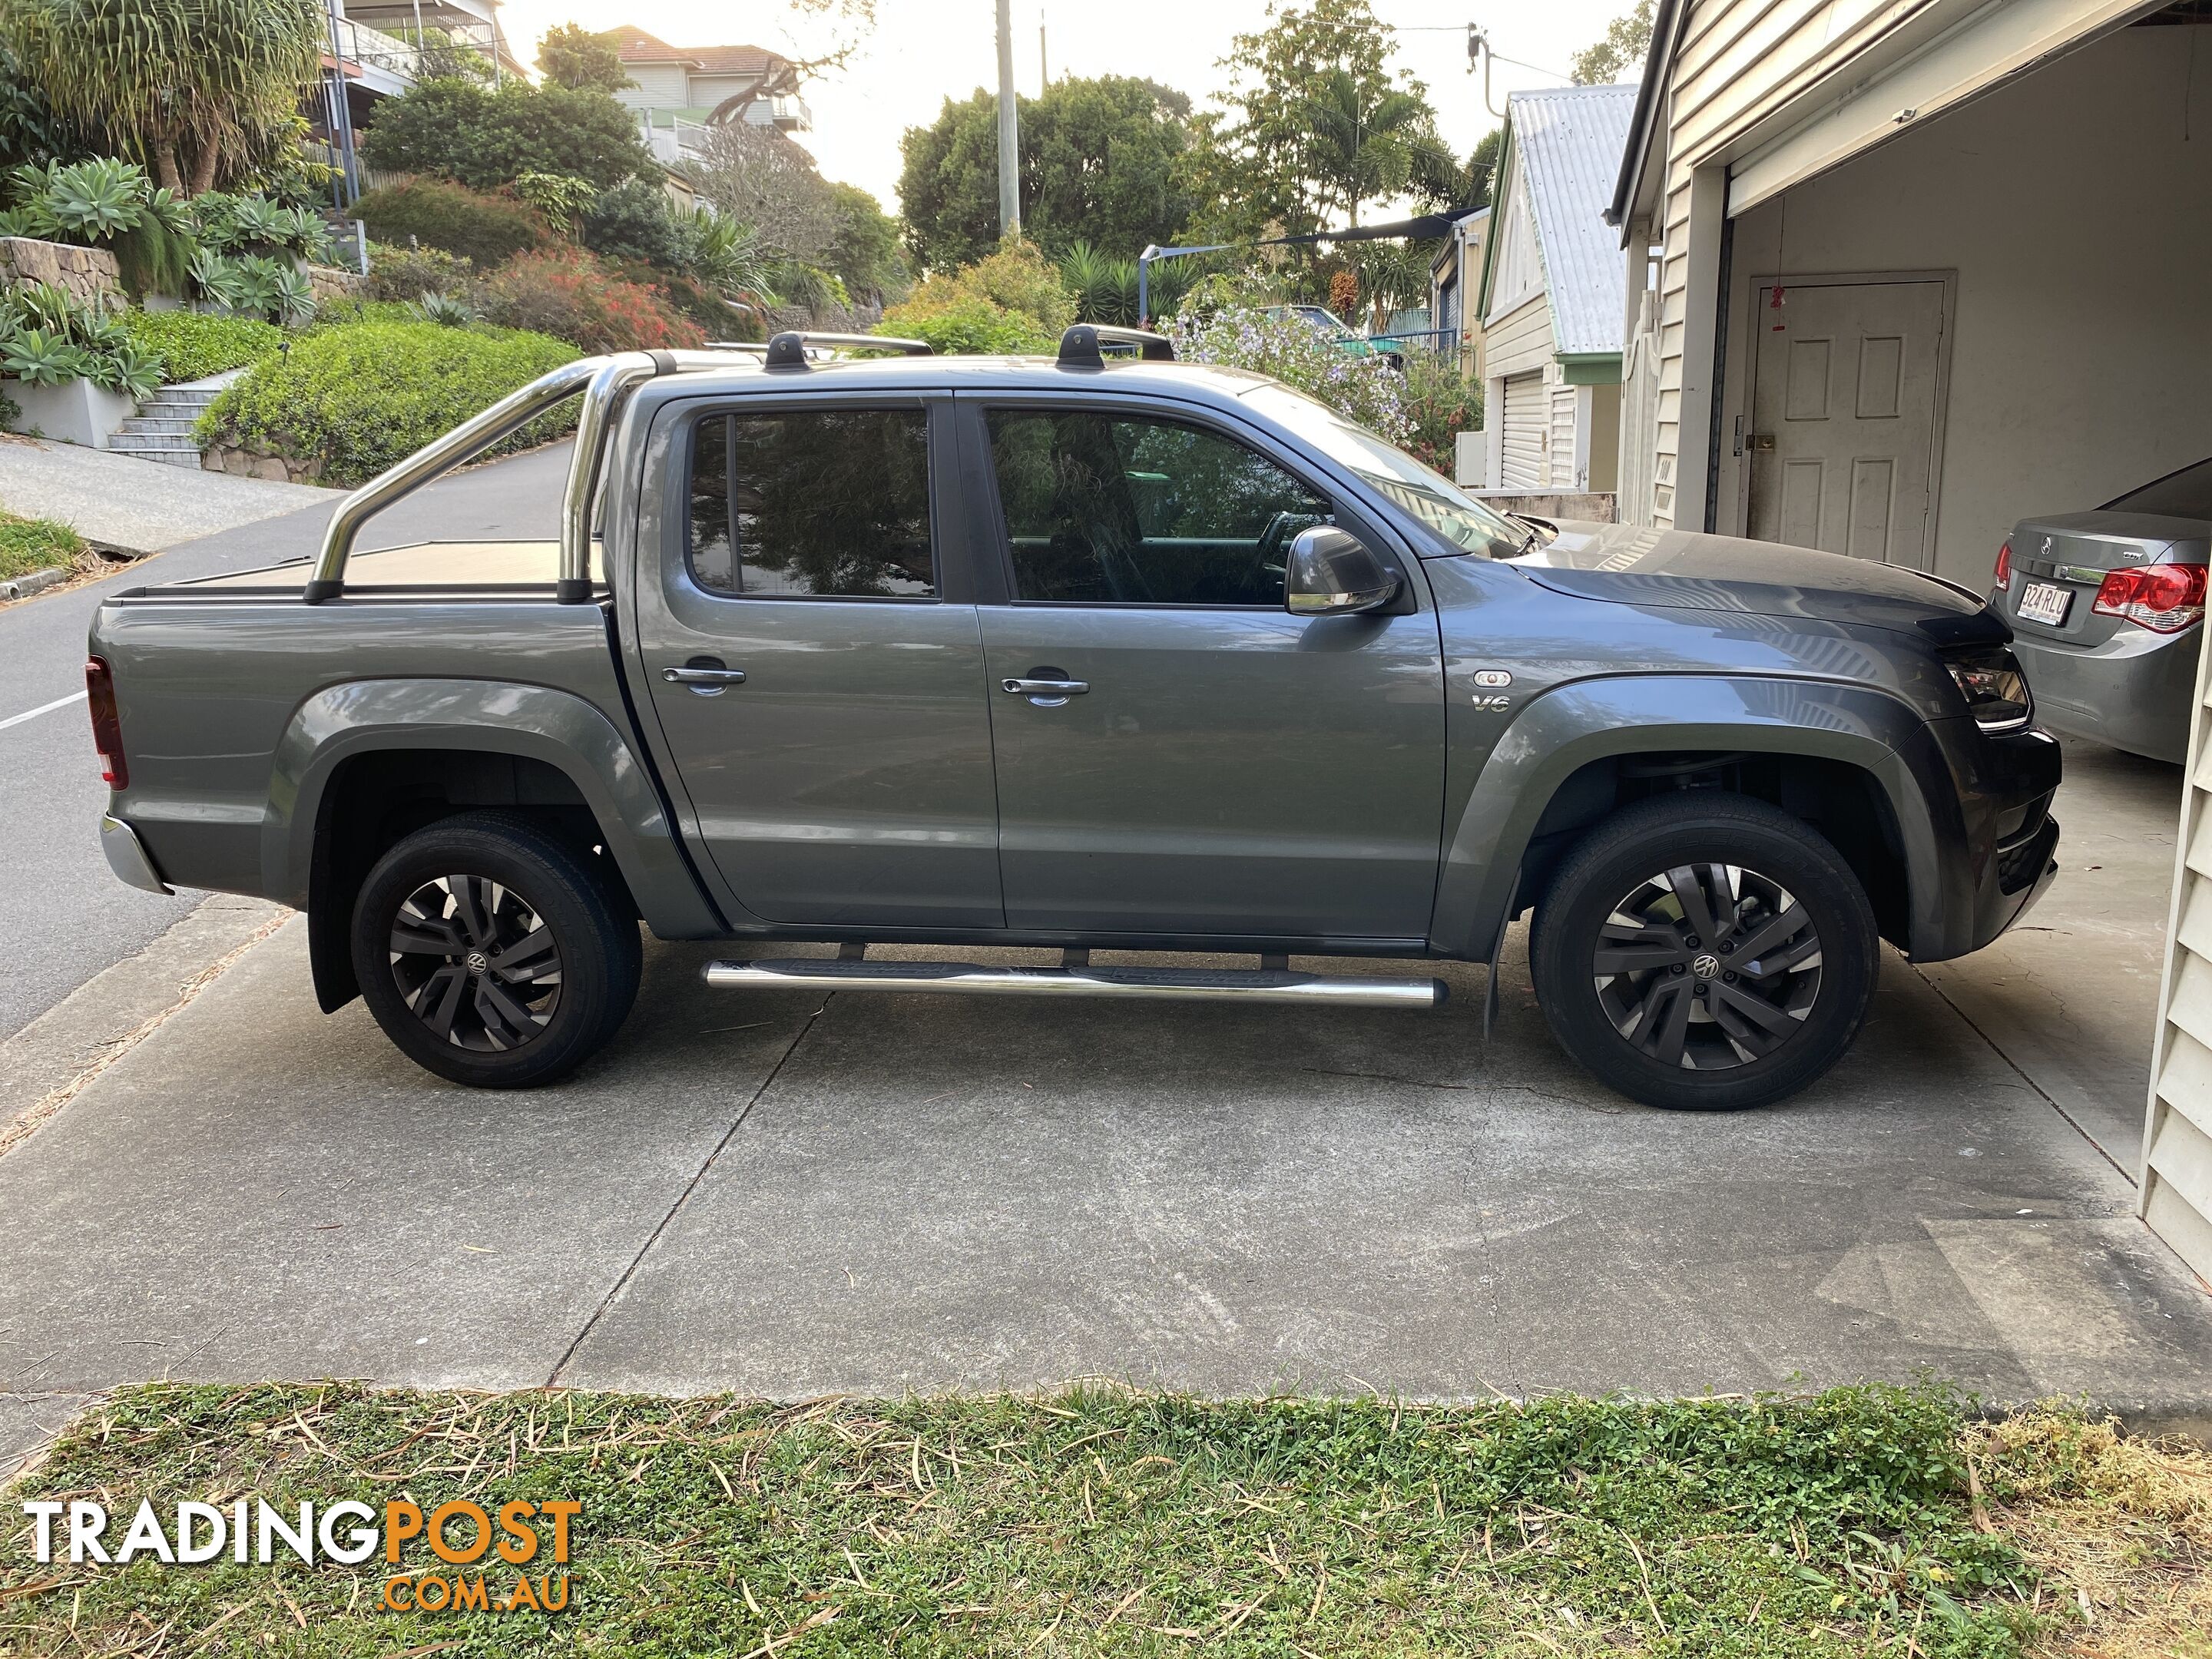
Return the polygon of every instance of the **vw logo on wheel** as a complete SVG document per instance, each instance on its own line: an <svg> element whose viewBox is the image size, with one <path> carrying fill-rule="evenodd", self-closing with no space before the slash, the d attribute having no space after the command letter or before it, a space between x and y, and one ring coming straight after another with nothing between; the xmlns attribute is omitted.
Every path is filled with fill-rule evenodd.
<svg viewBox="0 0 2212 1659"><path fill-rule="evenodd" d="M1696 956L1692 963L1692 971L1699 981L1710 980L1717 976L1721 971L1721 962L1717 956L1711 952L1704 952Z"/></svg>
<svg viewBox="0 0 2212 1659"><path fill-rule="evenodd" d="M464 962L468 971L473 975L481 975L488 971L489 964L487 954L480 950L472 950L465 954Z"/></svg>

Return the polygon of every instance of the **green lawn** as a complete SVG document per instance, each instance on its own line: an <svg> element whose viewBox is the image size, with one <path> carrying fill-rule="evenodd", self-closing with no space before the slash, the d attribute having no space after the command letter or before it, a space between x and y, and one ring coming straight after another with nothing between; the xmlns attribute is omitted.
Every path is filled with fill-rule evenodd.
<svg viewBox="0 0 2212 1659"><path fill-rule="evenodd" d="M774 1407L726 1399L677 1401L586 1393L416 1394L337 1385L127 1389L88 1413L7 1497L0 1562L0 1654L122 1653L751 1655L996 1654L1655 1656L2138 1654L2212 1659L2212 1458L2131 1442L2075 1414L2039 1412L1985 1425L1941 1389L1855 1389L1789 1400L1634 1403L1563 1397L1453 1409L1316 1401L1206 1401L1102 1389L1046 1398L967 1397ZM19 1504L33 1498L100 1498L117 1540L141 1497L225 1503L248 1492L283 1503L459 1499L579 1502L565 1612L429 1613L379 1610L386 1573L437 1569L417 1540L398 1567L35 1565ZM516 1571L487 1559L484 1571L496 1599Z"/></svg>
<svg viewBox="0 0 2212 1659"><path fill-rule="evenodd" d="M82 538L67 526L51 520L21 517L0 510L0 580L12 579L51 566L70 567L89 550Z"/></svg>

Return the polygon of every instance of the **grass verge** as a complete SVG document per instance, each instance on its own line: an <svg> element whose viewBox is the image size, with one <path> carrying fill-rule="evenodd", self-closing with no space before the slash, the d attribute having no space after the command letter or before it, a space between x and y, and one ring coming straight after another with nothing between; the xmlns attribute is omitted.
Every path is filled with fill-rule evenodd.
<svg viewBox="0 0 2212 1659"><path fill-rule="evenodd" d="M528 1654L559 1648L603 1655L1112 1654L1614 1656L2212 1656L2212 1459L2129 1440L2075 1413L2043 1410L1985 1425L1942 1389L1852 1388L1803 1398L1644 1403L1564 1397L1454 1409L1362 1401L1205 1401L1101 1389L1045 1398L965 1397L775 1407L725 1399L675 1401L586 1393L425 1394L333 1385L125 1389L87 1413L10 1492L0 1563L0 1653ZM380 1609L386 1574L445 1571L416 1540L398 1565L38 1565L17 1506L29 1498L98 1498L118 1540L140 1498L227 1503L248 1493L277 1503L473 1499L578 1502L565 1612L426 1613Z"/></svg>
<svg viewBox="0 0 2212 1659"><path fill-rule="evenodd" d="M10 580L47 567L76 568L81 561L91 556L89 546L73 529L57 521L24 517L0 511L0 580Z"/></svg>

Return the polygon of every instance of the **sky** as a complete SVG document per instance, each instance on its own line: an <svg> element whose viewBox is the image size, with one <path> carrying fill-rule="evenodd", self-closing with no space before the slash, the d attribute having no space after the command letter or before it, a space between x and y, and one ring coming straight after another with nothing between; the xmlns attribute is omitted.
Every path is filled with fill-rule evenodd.
<svg viewBox="0 0 2212 1659"><path fill-rule="evenodd" d="M996 82L995 0L878 0L878 21L848 67L805 88L815 130L799 136L829 178L862 186L895 213L902 132L934 119L946 95L959 99ZM1012 0L1017 90L1032 97L1040 88L1039 24L1052 76L1115 74L1146 76L1188 93L1202 106L1226 77L1214 64L1229 52L1232 36L1265 27L1267 0ZM629 22L678 46L755 44L799 57L820 54L824 30L785 3L713 3L708 0L505 0L501 25L517 55L529 62L545 29L571 21L596 30ZM1468 74L1464 30L1470 11L1447 0L1374 0L1377 16L1400 29L1397 63L1425 80L1444 137L1462 155L1497 122L1485 106L1482 77ZM1553 76L1498 63L1490 92L1498 109L1510 89L1560 83L1573 54L1595 41L1632 0L1501 0L1476 12L1497 53L1558 72Z"/></svg>

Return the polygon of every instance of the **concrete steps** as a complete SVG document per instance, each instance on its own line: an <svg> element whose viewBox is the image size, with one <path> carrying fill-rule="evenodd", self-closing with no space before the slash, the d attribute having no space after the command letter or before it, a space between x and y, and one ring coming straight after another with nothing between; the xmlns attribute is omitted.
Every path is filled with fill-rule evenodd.
<svg viewBox="0 0 2212 1659"><path fill-rule="evenodd" d="M140 403L138 415L126 422L107 440L109 453L159 463L199 468L202 455L191 434L197 421L234 374L213 377L209 380L162 387Z"/></svg>

